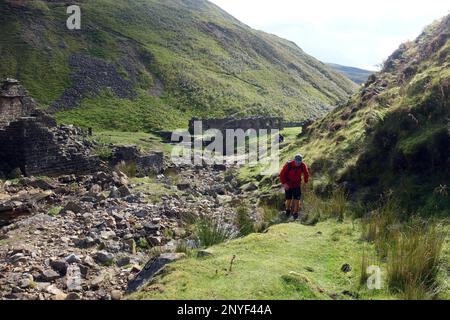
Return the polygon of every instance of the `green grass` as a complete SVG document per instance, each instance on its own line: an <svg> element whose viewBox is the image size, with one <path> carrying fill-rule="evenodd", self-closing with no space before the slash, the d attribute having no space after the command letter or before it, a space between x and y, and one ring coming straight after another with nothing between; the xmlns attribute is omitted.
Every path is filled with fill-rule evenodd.
<svg viewBox="0 0 450 320"><path fill-rule="evenodd" d="M153 134L144 132L132 132L110 131L93 131L93 138L99 143L103 145L136 145L142 152L157 151L161 151L169 155L173 147L170 145L162 142L161 138Z"/></svg>
<svg viewBox="0 0 450 320"><path fill-rule="evenodd" d="M309 227L298 224L284 224L273 226L264 234L253 234L245 238L235 240L208 249L213 255L207 258L189 258L170 265L167 272L141 291L129 297L129 299L272 299L288 299L292 300L311 299L331 299L331 294L340 294L344 291L358 292L360 261L364 244L360 240L357 232L348 233L346 230L353 227L348 222L337 226L335 222L327 221L313 227ZM361 290L361 298L394 298L385 292L368 292ZM354 270L347 274L340 271L344 263L349 263ZM232 272L229 272L230 261L235 256ZM336 232L340 234L338 241L333 241L333 236ZM342 300L347 298L341 295Z"/></svg>
<svg viewBox="0 0 450 320"><path fill-rule="evenodd" d="M174 184L173 184L168 188L161 183L156 181L155 177L151 177L137 178L133 178L129 181L134 185L139 185L135 187L134 186L133 191L140 192L144 192L148 200L152 202L156 203L161 201L161 197L168 195L170 196L179 194L179 192L176 188Z"/></svg>
<svg viewBox="0 0 450 320"><path fill-rule="evenodd" d="M80 127L87 128L91 127L96 130L107 131L137 132L167 129L175 129L184 128L188 122L188 117L171 106L171 104L161 99L148 96L145 92L141 91L139 95L135 100L119 99L111 93L105 91L97 97L86 98L81 102L81 107L66 111L58 112L56 118L58 122L73 124Z"/></svg>

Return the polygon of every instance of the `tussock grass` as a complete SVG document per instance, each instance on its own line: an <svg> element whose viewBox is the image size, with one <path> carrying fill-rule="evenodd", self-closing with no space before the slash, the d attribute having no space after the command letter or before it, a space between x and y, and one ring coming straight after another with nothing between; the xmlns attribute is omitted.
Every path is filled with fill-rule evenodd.
<svg viewBox="0 0 450 320"><path fill-rule="evenodd" d="M246 236L254 232L255 232L255 224L251 217L250 213L247 207L243 206L239 206L237 210L236 220L236 224L238 228L239 232L241 236Z"/></svg>
<svg viewBox="0 0 450 320"><path fill-rule="evenodd" d="M345 215L347 210L348 196L347 192L344 189L340 188L336 188L332 194L330 201L330 213L332 217L336 218L338 222L343 222L345 218Z"/></svg>
<svg viewBox="0 0 450 320"><path fill-rule="evenodd" d="M440 258L445 239L445 235L439 229L437 225L431 222L427 225L419 222L412 222L404 231L396 233L390 244L387 262L387 277L389 288L395 292L401 292L406 299L428 299L436 297L439 292L439 285L438 276L440 269Z"/></svg>
<svg viewBox="0 0 450 320"><path fill-rule="evenodd" d="M362 238L369 242L374 243L378 254L381 258L385 258L387 254L388 246L390 240L395 232L401 227L399 219L399 215L400 209L397 203L391 199L388 199L376 210L372 212L369 216L362 219Z"/></svg>
<svg viewBox="0 0 450 320"><path fill-rule="evenodd" d="M209 247L218 244L222 243L232 238L232 232L220 219L207 216L203 216L197 224L196 233L198 239L201 246L205 247Z"/></svg>
<svg viewBox="0 0 450 320"><path fill-rule="evenodd" d="M399 294L405 299L419 300L436 298L439 293L439 274L441 267L441 256L446 234L442 232L442 228L433 220L423 220L416 218L412 218L406 221L401 222L399 207L395 201L389 199L377 210L362 220L362 238L374 244L380 262L384 261L386 265L386 279L389 290L395 294ZM362 264L365 267L367 257L363 255ZM364 278L364 268L361 277L362 282Z"/></svg>

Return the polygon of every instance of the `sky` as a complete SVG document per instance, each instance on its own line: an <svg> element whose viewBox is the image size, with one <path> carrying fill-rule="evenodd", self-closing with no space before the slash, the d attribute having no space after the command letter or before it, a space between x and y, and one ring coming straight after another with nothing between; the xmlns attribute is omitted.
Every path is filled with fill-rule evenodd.
<svg viewBox="0 0 450 320"><path fill-rule="evenodd" d="M408 40L414 40L428 24L450 13L450 0L379 0L375 1L357 0L209 0L217 5L244 23L253 28L278 35L283 38L293 41L307 53L317 58L323 62L328 62L374 70L402 43Z"/></svg>

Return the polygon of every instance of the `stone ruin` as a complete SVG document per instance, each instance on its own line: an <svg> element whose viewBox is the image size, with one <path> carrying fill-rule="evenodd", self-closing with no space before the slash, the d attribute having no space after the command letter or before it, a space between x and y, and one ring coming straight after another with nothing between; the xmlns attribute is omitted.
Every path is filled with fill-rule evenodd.
<svg viewBox="0 0 450 320"><path fill-rule="evenodd" d="M189 130L191 134L194 133L194 128L195 122L200 121L202 122L202 127L203 131L211 129L216 129L224 132L228 129L242 129L246 131L250 129L253 129L257 131L261 129L274 130L283 130L283 119L276 117L249 117L247 118L234 118L212 119L202 119L194 118L190 120L189 125Z"/></svg>
<svg viewBox="0 0 450 320"><path fill-rule="evenodd" d="M122 146L116 146L113 150L112 165L117 165L122 162L128 164L133 163L136 167L136 175L139 177L147 176L151 173L159 173L164 170L164 156L163 152L155 152L147 154L143 154L139 151L137 147L132 145L124 145Z"/></svg>
<svg viewBox="0 0 450 320"><path fill-rule="evenodd" d="M95 172L102 168L102 164L99 158L91 153L91 144L84 139L82 130L71 126L57 126L56 121L44 112L37 109L37 105L17 80L8 79L1 84L0 91L0 171L7 174L19 168L21 174L26 176L35 175L56 176L70 174L85 174Z"/></svg>

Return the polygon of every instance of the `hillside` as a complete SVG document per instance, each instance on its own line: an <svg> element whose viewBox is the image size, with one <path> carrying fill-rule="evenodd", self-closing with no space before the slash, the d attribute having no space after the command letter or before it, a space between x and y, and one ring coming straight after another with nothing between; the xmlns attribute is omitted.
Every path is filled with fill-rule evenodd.
<svg viewBox="0 0 450 320"><path fill-rule="evenodd" d="M372 202L378 199L382 193L392 191L406 209L410 212L419 212L425 214L438 213L448 216L450 205L448 190L450 179L450 98L450 15L427 27L416 40L402 45L386 61L381 72L371 76L359 93L352 98L348 104L339 108L306 130L301 139L290 146L284 156L289 157L300 149L307 157L317 180L316 191L325 192L332 186L338 184L344 186L359 199L365 202Z"/></svg>
<svg viewBox="0 0 450 320"><path fill-rule="evenodd" d="M59 1L23 1L1 0L0 5L0 79L9 76L19 79L41 105L55 112L59 121L87 127L128 131L146 131L154 129L185 127L190 116L259 115L281 115L288 120L300 120L314 116L320 116L335 106L346 101L356 87L351 81L305 53L293 43L269 34L251 29L206 0L186 0L78 1L82 11L82 30L72 31L66 30L66 3Z"/></svg>
<svg viewBox="0 0 450 320"><path fill-rule="evenodd" d="M361 85L367 81L368 79L374 72L358 68L339 65L337 64L328 63L327 65L329 66L335 70L341 73L357 84Z"/></svg>

